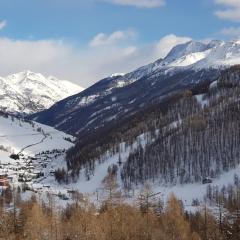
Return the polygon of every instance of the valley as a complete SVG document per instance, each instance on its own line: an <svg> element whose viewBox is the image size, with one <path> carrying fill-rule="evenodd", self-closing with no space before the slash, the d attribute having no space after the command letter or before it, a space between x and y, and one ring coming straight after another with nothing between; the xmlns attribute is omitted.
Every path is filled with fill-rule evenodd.
<svg viewBox="0 0 240 240"><path fill-rule="evenodd" d="M222 46L229 51L233 48L240 49L240 44L233 42L228 43L212 41L208 44L192 42L174 47L165 58L126 74L113 74L81 92L50 104L48 109L32 109L24 112L4 108L0 113L0 189L4 211L15 219L17 208L24 212L24 204L33 204L37 209L42 204L41 209L52 209L50 213L60 220L60 212L68 211L70 206L77 211L80 207L84 211L94 208L92 213L83 213L89 216L98 215L105 211L125 206L133 210L139 205L144 217L151 210L154 216L165 216L170 201L178 200L180 209L191 216L204 212L218 224L219 218L223 218L228 229L232 227L231 222L238 218L238 191L240 191L240 126L239 122L240 104L239 98L240 88L240 66L234 64L238 56L227 51L223 54ZM35 95L35 81L51 81L28 71L20 82L33 82L32 91ZM221 53L211 66L205 65L219 50ZM228 61L224 58L231 55L233 59ZM233 66L228 65L229 61L233 61ZM147 205L147 213L144 209L143 205ZM18 92L14 93L18 98Z"/></svg>
<svg viewBox="0 0 240 240"><path fill-rule="evenodd" d="M238 61L240 42L211 41L207 43L192 41L175 46L164 58L126 74L114 74L98 82L84 91L61 100L46 110L18 117L11 110L2 112L0 128L1 132L1 174L7 174L12 184L44 195L51 192L66 196L71 201L68 192L77 192L83 195L88 195L93 202L106 198L106 179L113 178L117 188L129 202L135 201L146 184L150 186L154 192L161 192L165 202L172 190L187 206L191 206L194 196L203 205L208 184L219 187L233 183L234 175L238 175L239 155L237 148L239 142L238 121L239 67L234 63ZM7 77L20 84L42 82L47 86L49 81L58 81L51 78L46 79L40 74L35 74L29 71ZM187 189L188 195L182 194L181 189Z"/></svg>
<svg viewBox="0 0 240 240"><path fill-rule="evenodd" d="M2 113L0 117L1 140L0 155L0 176L6 178L11 186L16 188L20 187L24 191L29 190L33 192L52 192L57 195L58 194L57 189L50 189L50 185L44 184L45 179L53 178L56 170L63 167L66 165L64 160L65 154L68 148L72 147L75 140L75 138L71 136L58 131L52 128L35 122L25 121L20 118Z"/></svg>
<svg viewBox="0 0 240 240"><path fill-rule="evenodd" d="M240 4L240 0L183 0L179 1L163 0L69 0L37 1L0 0L0 204L0 240L240 240Z"/></svg>

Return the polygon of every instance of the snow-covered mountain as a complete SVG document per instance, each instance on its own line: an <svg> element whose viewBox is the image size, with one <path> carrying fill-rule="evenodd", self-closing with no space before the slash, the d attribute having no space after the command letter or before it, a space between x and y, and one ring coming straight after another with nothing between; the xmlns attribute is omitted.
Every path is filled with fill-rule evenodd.
<svg viewBox="0 0 240 240"><path fill-rule="evenodd" d="M196 42L191 41L191 42L184 44L178 46L173 49L164 60L164 64L169 65L172 67L188 67L197 70L204 68L219 68L219 67L223 68L229 66L235 65L240 63L240 41L231 41L227 42L214 40L208 43Z"/></svg>
<svg viewBox="0 0 240 240"><path fill-rule="evenodd" d="M221 71L217 80L210 74L211 80L204 85L200 84L195 86L191 91L187 88L175 95L168 95L164 102L156 102L144 109L140 109L130 116L127 111L124 121L118 118L109 128L110 122L104 126L99 128L100 132L93 133L81 138L74 148L70 149L67 154L67 164L69 173L74 180L68 185L63 181L60 185L56 182L50 182L55 189L59 188L63 191L69 188L88 194L94 200L104 199L104 193L105 179L113 174L117 183L118 190L126 194L126 198L136 199L145 183L149 184L154 192L161 192L165 201L170 193L174 192L187 206L191 206L192 200L197 198L203 205L204 197L209 182L210 187L221 189L224 185L233 184L235 176L239 176L239 145L240 141L239 132L239 120L240 106L239 102L240 82L240 66ZM103 119L104 107L101 113L96 113L98 120ZM195 81L198 75L191 75ZM81 124L82 113L78 120ZM143 88L142 95L147 88ZM69 120L65 120L66 127ZM122 103L116 99L117 104ZM49 179L44 183L49 184ZM200 75L205 72L201 71ZM122 94L126 94L125 90ZM106 101L106 97L102 102Z"/></svg>
<svg viewBox="0 0 240 240"><path fill-rule="evenodd" d="M161 71L166 73L171 72L173 73L177 71L190 70L198 71L204 69L216 68L215 69L228 67L233 65L240 64L240 41L232 41L226 42L218 40L211 40L213 41L206 42L190 41L186 43L175 46L167 55L164 59L160 59L155 62L148 65L142 67L130 73L125 75L124 78L130 81L137 80L148 74L150 74L156 71Z"/></svg>
<svg viewBox="0 0 240 240"><path fill-rule="evenodd" d="M4 78L0 77L0 109L7 112L24 114L28 114L38 112L48 108L58 101L67 97L80 92L84 89L79 86L68 81L60 80L52 76L46 77L39 73L35 73L28 71L25 71L8 76Z"/></svg>
<svg viewBox="0 0 240 240"><path fill-rule="evenodd" d="M161 192L166 200L170 192L174 192L186 205L191 206L193 198L198 198L202 204L208 183L213 188L221 188L225 185L233 184L235 178L239 176L240 163L239 158L239 146L240 142L239 131L240 127L239 123L240 103L239 97L240 89L240 66L234 66L220 72L218 77L210 81L197 85L192 89L187 88L180 92L170 95L162 102L147 105L147 108L138 109L132 116L125 112L127 116L124 120L120 118L99 128L99 132L93 132L85 138L80 139L74 148L69 149L66 161L72 176L76 176L77 181L70 186L77 190L90 193L94 192L98 199L104 186L104 178L114 175L120 190L127 192L127 196L134 198L138 196L144 184L148 183L155 192ZM103 110L98 116L98 120L102 119ZM195 77L198 75L190 75Z"/></svg>
<svg viewBox="0 0 240 240"><path fill-rule="evenodd" d="M118 120L123 119L141 109L146 108L155 102L164 101L164 99L170 95L187 88L191 89L199 84L214 81L223 69L233 65L240 64L240 41L231 41L227 42L214 40L215 41L204 42L192 41L175 46L164 59L159 59L155 62L139 68L132 72L125 74L114 74L100 81L83 92L59 102L49 109L33 116L34 119L43 123L48 124L66 132L77 135L86 135L95 130L107 125L109 126Z"/></svg>
<svg viewBox="0 0 240 240"><path fill-rule="evenodd" d="M212 185L222 187L224 183L230 183L239 170L239 113L240 71L239 67L229 68L230 66L240 64L240 42L236 41L226 42L221 41L201 42L193 41L174 47L165 58L126 74L114 74L100 81L91 87L80 93L62 100L55 104L49 109L31 116L35 120L80 137L77 144L67 152L66 163L62 157L59 164L52 160L45 172L49 176L41 182L41 189L45 186L67 192L70 188L85 193L93 194L98 200L105 179L109 174L116 174L117 182L121 189L138 192L131 197L137 197L141 187L145 182L150 182L156 192L160 191L166 195L173 190L188 206L195 196L202 200L206 189L205 181L212 181ZM58 182L50 174L52 166L54 170L59 167L65 167L67 179L63 173Z"/></svg>

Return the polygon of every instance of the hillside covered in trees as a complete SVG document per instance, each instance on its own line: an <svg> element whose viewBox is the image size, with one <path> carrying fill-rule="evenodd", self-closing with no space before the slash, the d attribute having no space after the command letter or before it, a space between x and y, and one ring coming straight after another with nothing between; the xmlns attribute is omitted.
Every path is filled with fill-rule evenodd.
<svg viewBox="0 0 240 240"><path fill-rule="evenodd" d="M207 178L214 178L234 168L239 165L240 124L239 121L240 103L239 99L240 87L240 66L235 66L223 71L218 78L212 79L193 88L187 88L167 98L162 102L153 104L149 107L139 112L125 120L117 122L113 127L100 129L97 133L86 138L80 139L78 144L67 152L67 163L69 176L76 180L80 174L85 174L88 179L94 175L95 166L106 161L112 156L118 154L119 156L119 170L122 182L125 187L129 188L134 185L141 184L149 180L153 182L174 184L179 183L189 183L201 181Z"/></svg>

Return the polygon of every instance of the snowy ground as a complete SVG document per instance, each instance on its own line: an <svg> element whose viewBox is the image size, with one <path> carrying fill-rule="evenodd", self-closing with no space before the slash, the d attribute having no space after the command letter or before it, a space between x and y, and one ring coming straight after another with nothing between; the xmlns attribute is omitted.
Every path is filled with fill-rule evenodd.
<svg viewBox="0 0 240 240"><path fill-rule="evenodd" d="M101 201L107 198L106 192L103 188L103 180L107 175L109 166L112 166L113 164L118 165L119 159L119 154L111 156L107 153L105 157L107 159L105 162L96 165L94 176L91 177L90 180L86 180L84 174L84 170L80 175L80 179L76 183L72 183L69 185L59 185L55 182L54 178L48 178L43 181L46 185L51 185L52 189L56 189L61 192L67 192L68 189L72 189L88 195L93 202ZM170 194L173 193L183 202L187 210L194 211L200 207L192 207L192 199L198 199L201 204L200 208L205 205L204 195L205 196L208 184L202 184L201 182L192 184L177 185L173 186L154 183L149 182L148 185L150 186L153 193L157 193L160 192L159 197L166 203ZM121 166L119 166L117 180L119 187L118 191L119 189L128 202L132 202L137 201L142 190L145 187L141 185L133 187L135 189L128 192L124 191L121 181L120 172ZM212 186L217 186L220 188L225 185L226 186L229 184L233 183L234 175L240 175L240 166L235 169L223 174L217 179L213 179ZM123 164L126 160L129 154L137 145L137 140L132 149L128 148L125 149L125 143L121 143L120 149L122 149L121 154L121 159ZM139 136L142 146L144 146L145 142L143 135Z"/></svg>
<svg viewBox="0 0 240 240"><path fill-rule="evenodd" d="M74 144L64 139L67 138L74 140L72 136L67 135L50 127L35 123L27 123L16 118L5 118L0 116L0 146L4 146L5 150L0 150L0 174L7 173L10 179L10 183L15 186L21 186L24 184L18 180L23 174L29 177L28 181L25 183L29 186L31 190L24 193L22 198L27 199L35 192L39 199L47 199L48 194L54 195L58 205L63 206L72 201L70 192L80 192L87 196L94 202L100 201L107 198L106 193L103 189L103 180L106 176L108 171L108 167L114 164L118 165L119 158L119 154L111 156L107 152L105 156L106 162L96 164L94 176L91 176L90 180L85 180L84 169L80 175L80 179L75 183L65 184L59 185L55 180L53 172L58 168L67 167L64 159L66 150ZM192 211L197 209L191 206L193 199L199 199L202 204L204 204L204 196L206 192L207 185L200 183L171 186L166 186L155 183L149 183L153 193L160 192L161 199L165 202L171 193L174 193L178 198L182 200L186 208ZM240 165L239 167L227 173L222 174L219 179L214 179L211 185L221 187L233 182L235 174L240 175ZM121 166L119 166L117 180L119 187L127 199L128 202L132 202L138 199L143 186L134 187L134 191L124 192L120 176L120 170ZM121 159L124 164L130 152L134 150L137 146L137 142L140 141L142 146L145 144L144 135L141 135L132 148L128 147L125 148L125 143L121 143ZM16 154L22 152L21 156L19 160L14 160L9 157L12 153ZM34 173L44 172L44 176L34 179ZM172 124L173 128L177 124Z"/></svg>
<svg viewBox="0 0 240 240"><path fill-rule="evenodd" d="M66 149L74 145L63 139L69 137L73 140L73 137L62 132L58 131L53 128L34 122L34 127L31 123L25 122L16 118L11 119L10 117L6 118L0 117L0 144L6 147L10 147L13 153L17 153L27 146L33 144L37 143L41 141L46 137L46 138L41 144L37 144L34 146L27 148L22 152L25 154L34 155L42 151L50 150L55 149Z"/></svg>
<svg viewBox="0 0 240 240"><path fill-rule="evenodd" d="M72 136L65 134L50 127L34 122L26 122L20 119L13 117L7 117L0 116L0 175L7 174L11 185L22 187L23 183L32 189L36 190L34 186L38 183L51 176L57 168L66 167L64 159L66 150L73 146L74 138ZM20 158L15 160L9 157L12 154L18 154ZM40 174L42 176L36 176ZM35 187L39 189L39 186Z"/></svg>
<svg viewBox="0 0 240 240"><path fill-rule="evenodd" d="M109 160L97 166L94 174L88 182L83 175L76 183L71 183L71 185L59 185L55 182L53 178L48 178L43 181L45 185L51 185L52 191L66 193L70 189L80 192L88 196L94 203L104 200L108 197L106 191L104 191L102 182L107 174L107 168L113 164L118 164L118 155L115 155L111 157L110 156ZM171 186L166 186L155 183L148 182L153 193L160 193L159 197L166 203L168 198L171 193L174 193L184 204L186 210L193 211L202 208L205 204L204 198L208 184L197 183ZM220 188L225 185L226 186L229 184L233 183L234 176L235 174L240 175L240 166L233 170L223 174L217 179L214 179L211 185L213 186L217 186ZM121 190L127 202L131 203L132 202L138 201L139 196L144 186L134 187L134 191L124 192L124 191L121 185L120 175L119 173L118 178L119 190ZM201 202L199 207L192 207L192 199L197 199ZM122 158L126 157L127 155L122 154Z"/></svg>

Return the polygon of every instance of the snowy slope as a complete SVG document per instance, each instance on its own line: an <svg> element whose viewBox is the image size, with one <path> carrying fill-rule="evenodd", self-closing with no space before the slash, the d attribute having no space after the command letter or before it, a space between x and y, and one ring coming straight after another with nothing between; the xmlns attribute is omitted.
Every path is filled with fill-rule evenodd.
<svg viewBox="0 0 240 240"><path fill-rule="evenodd" d="M23 120L17 118L7 117L9 118L0 117L0 145L2 145L5 147L9 147L13 150L11 152L17 153L26 146L39 142L46 137L43 143L37 145L29 148L23 151L24 154L34 155L42 151L51 150L55 148L58 149L70 148L73 144L63 139L71 136L59 131L47 126L37 123L33 122L26 122Z"/></svg>
<svg viewBox="0 0 240 240"><path fill-rule="evenodd" d="M236 41L226 42L221 41L201 42L196 42L192 41L187 43L179 45L172 49L166 57L148 65L140 68L128 74L115 74L101 81L80 94L67 99L60 102L47 112L42 121L50 124L65 131L75 134L80 134L83 129L94 129L101 128L104 124L109 125L110 119L115 121L124 115L129 115L138 109L143 105L153 100L153 97L160 98L174 89L181 88L181 80L184 87L206 81L213 82L210 86L211 89L216 83L215 79L217 75L212 69L221 69L226 68L232 65L240 64L240 42ZM106 161L96 163L94 174L90 179L86 178L85 169L81 170L80 177L77 182L73 182L69 185L59 185L55 180L53 176L43 180L43 184L49 185L54 189L65 191L70 188L85 193L91 194L96 201L96 196L99 196L103 188L103 181L108 172L108 168L114 164L118 165L119 154L111 156L107 151L103 157ZM165 200L172 190L177 196L183 200L186 205L190 205L193 198L198 198L202 201L206 190L206 186L199 182L198 183L172 186L152 183L153 192L161 191ZM221 175L218 179L214 179L212 185L216 185L221 186L232 182L235 173L239 172L239 167ZM204 94L197 94L196 99L203 107L209 103ZM125 162L130 152L134 150L129 148L121 152L122 163ZM132 197L136 199L143 185L139 184L132 193ZM121 189L122 185L120 178L121 166L118 166L118 183ZM144 147L144 142L141 135L139 138ZM174 73L181 72L180 77ZM173 127L177 123L170 123ZM42 119L37 116L37 120ZM125 143L120 143L120 145L125 145ZM166 88L166 92L162 91Z"/></svg>
<svg viewBox="0 0 240 240"><path fill-rule="evenodd" d="M205 68L221 68L228 67L234 65L240 64L240 41L231 41L227 42L214 40L207 43L203 42L194 42L192 41L188 43L180 45L174 48L168 55L164 60L165 67L177 67L181 66L188 67L192 69L197 70ZM179 50L178 47L182 47L184 49Z"/></svg>
<svg viewBox="0 0 240 240"><path fill-rule="evenodd" d="M197 71L199 70L213 68L223 68L228 67L234 65L240 64L240 41L231 41L227 42L215 40L208 42L194 41L190 41L186 43L175 46L168 54L164 59L160 59L148 65L142 67L128 74L125 74L122 78L131 83L134 81L138 80L147 75L153 73L157 71L166 73L170 71L174 72L178 71L193 70Z"/></svg>
<svg viewBox="0 0 240 240"><path fill-rule="evenodd" d="M53 172L59 168L66 167L65 158L65 154L66 150L73 146L73 142L75 139L71 136L44 125L33 122L27 122L18 118L0 115L0 174L7 174L11 179L10 183L18 186L22 186L22 181L18 180L22 177L24 177L29 185L39 182L51 175L51 170ZM19 159L15 160L11 158L11 154L19 154ZM42 177L36 177L36 173L43 173Z"/></svg>
<svg viewBox="0 0 240 240"><path fill-rule="evenodd" d="M121 157L122 163L120 167L119 162L119 154L110 155L107 153L103 158L107 159L104 163L96 163L94 175L89 178L88 180L84 174L85 169L83 169L77 182L72 182L69 184L63 184L59 185L55 180L54 177L49 177L43 180L41 184L50 186L50 192L59 192L67 194L68 190L77 191L87 196L96 203L106 200L109 196L104 187L104 180L108 173L108 169L114 165L118 165L117 178L117 190L121 191L126 201L135 203L139 198L141 192L147 184L153 193L161 193L159 197L166 203L171 193L174 193L183 203L186 209L190 211L193 211L204 206L205 202L204 198L206 194L208 184L202 184L201 182L186 184L180 184L172 185L149 182L142 184L140 183L133 188L128 190L124 189L121 179L121 168L131 152L136 148L140 141L143 147L146 144L144 134L138 136L136 141L133 145L133 147L126 147L126 144L123 142L119 144L119 149L121 149ZM210 185L213 187L219 187L219 189L229 184L233 184L235 174L239 176L240 164L237 168L230 171L219 176L219 178L214 179ZM200 203L200 206L193 207L192 204L193 199L198 199ZM172 123L172 128L176 127L176 123Z"/></svg>
<svg viewBox="0 0 240 240"><path fill-rule="evenodd" d="M82 173L78 181L68 184L58 184L51 172L62 167L66 168L66 164L64 160L65 153L60 153L57 157L50 152L55 149L62 150L67 149L74 144L63 139L67 137L74 140L72 136L67 135L52 128L36 123L28 123L18 119L9 117L7 118L0 116L0 143L6 150L0 150L0 174L6 174L13 179L11 184L22 187L24 183L18 182L19 176L24 173L27 176L32 176L37 172L43 172L45 176L38 179L32 179L25 183L32 191L23 193L23 198L27 198L31 197L33 191L37 192L39 199L44 200L49 193L56 197L57 205L63 206L72 201L70 191L78 191L88 196L91 200L97 203L108 198L107 192L104 189L103 179L108 175L108 168L114 164L122 167L118 165L119 157L119 153L111 156L106 153L106 162L96 164L95 174L88 181ZM174 186L149 183L153 192L161 192L160 196L165 202L172 192L180 199L181 199L188 210L195 210L191 205L193 199L199 199L200 203L204 205L204 196L206 193L207 186L200 183L179 185ZM129 202L136 202L144 186L140 184L130 191L125 192L121 182L120 168L117 176L118 188L123 194L124 198ZM237 169L222 174L219 179L215 179L211 185L221 187L233 182L234 175L239 173L240 165ZM145 145L144 134L139 136L137 141L133 144L133 148L129 147L125 147L125 142L119 143L119 149L121 149L121 156L123 164L126 161L128 156L134 149L140 141L143 146ZM9 158L10 153L17 153L22 149L27 146L36 143L40 143L28 148L23 151L23 155L18 161ZM64 201L56 196L65 195L67 200ZM50 153L38 155L43 151L49 151ZM47 165L45 168L42 167L43 163ZM173 128L177 124L171 124ZM41 127L41 132L38 131ZM41 142L42 138L45 141ZM30 160L34 157L35 160ZM84 168L81 172L84 173Z"/></svg>
<svg viewBox="0 0 240 240"><path fill-rule="evenodd" d="M74 135L82 136L102 127L103 126L126 116L134 113L140 109L155 101L163 100L172 90L179 91L184 88L191 88L195 85L215 80L223 69L233 65L240 64L240 41L231 41L227 42L214 40L208 42L192 41L175 46L164 59L159 59L156 61L126 74L114 74L96 83L85 91L59 102L49 109L34 115L30 118Z"/></svg>
<svg viewBox="0 0 240 240"><path fill-rule="evenodd" d="M0 76L0 109L9 112L13 113L28 114L40 111L48 108L58 101L71 95L81 92L84 89L77 85L67 81L59 80L56 78L51 76L46 78L41 73L35 73L28 71L18 73L2 78Z"/></svg>

